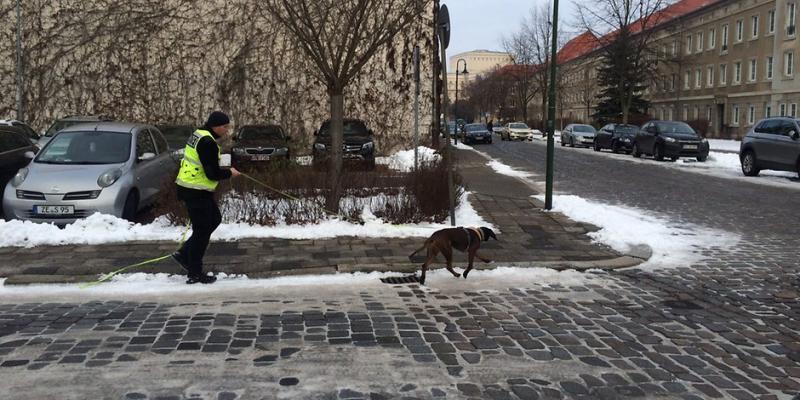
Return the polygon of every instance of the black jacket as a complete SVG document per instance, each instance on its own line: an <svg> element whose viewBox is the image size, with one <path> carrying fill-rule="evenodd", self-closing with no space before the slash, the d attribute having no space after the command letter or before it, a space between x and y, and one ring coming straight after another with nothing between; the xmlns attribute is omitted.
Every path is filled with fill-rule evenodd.
<svg viewBox="0 0 800 400"><path fill-rule="evenodd" d="M198 141L196 147L204 172L209 179L215 181L220 181L231 178L231 171L219 168L219 146L212 138L204 137ZM182 200L189 200L204 197L213 197L213 193L205 190L192 189L183 187L178 185L177 188L178 197ZM214 133L212 129L205 126L199 129L207 130L213 135L216 140L220 137Z"/></svg>

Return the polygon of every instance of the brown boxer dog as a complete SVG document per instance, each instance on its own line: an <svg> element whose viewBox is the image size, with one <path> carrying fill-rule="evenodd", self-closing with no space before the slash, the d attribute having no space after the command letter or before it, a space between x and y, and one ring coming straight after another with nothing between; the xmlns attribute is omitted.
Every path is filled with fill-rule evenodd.
<svg viewBox="0 0 800 400"><path fill-rule="evenodd" d="M446 269L457 278L461 276L452 269L452 259L453 249L468 253L468 268L462 273L465 280L473 267L473 261L475 257L486 263L492 262L490 260L481 256L477 252L482 242L486 241L490 238L497 240L495 233L490 229L485 227L475 228L457 227L459 228L452 228L442 229L435 232L425 241L424 245L409 256L409 259L423 250L427 249L427 257L421 268L422 272L419 282L424 285L426 278L426 272L428 267L435 259L439 253L443 254L446 260Z"/></svg>

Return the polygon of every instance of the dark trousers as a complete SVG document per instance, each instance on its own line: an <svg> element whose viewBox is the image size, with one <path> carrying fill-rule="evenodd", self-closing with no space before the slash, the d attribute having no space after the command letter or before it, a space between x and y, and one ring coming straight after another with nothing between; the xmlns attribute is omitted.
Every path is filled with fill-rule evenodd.
<svg viewBox="0 0 800 400"><path fill-rule="evenodd" d="M187 208L192 228L192 235L184 244L179 251L182 257L187 261L189 268L188 276L198 276L203 274L203 258L209 243L210 237L214 231L221 223L221 213L215 201L210 195L206 197L190 198L183 199Z"/></svg>

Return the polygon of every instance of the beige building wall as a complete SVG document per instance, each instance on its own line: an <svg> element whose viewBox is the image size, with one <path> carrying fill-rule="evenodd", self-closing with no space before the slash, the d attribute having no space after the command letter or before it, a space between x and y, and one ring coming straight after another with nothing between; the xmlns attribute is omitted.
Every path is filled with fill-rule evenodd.
<svg viewBox="0 0 800 400"><path fill-rule="evenodd" d="M800 116L800 81L796 70L798 50L796 19L797 11L794 0L724 0L659 26L653 46L659 57L658 74L652 78L643 96L651 102L650 114L653 118L685 121L708 120L708 136L741 138L754 123L767 116L786 115ZM591 65L590 60L599 60L600 52L595 52L570 61L570 65ZM568 110L578 111L574 93L565 93L569 98L565 106Z"/></svg>
<svg viewBox="0 0 800 400"><path fill-rule="evenodd" d="M464 89L472 79L479 75L484 74L498 68L512 63L512 59L509 53L484 50L475 50L454 55L450 57L450 62L448 68L448 93L450 102L455 102L456 74L456 63L460 66L459 71L463 71L464 67L464 62L457 62L461 59L466 60L468 74L464 75L459 72L458 76L458 88L459 99L464 99Z"/></svg>

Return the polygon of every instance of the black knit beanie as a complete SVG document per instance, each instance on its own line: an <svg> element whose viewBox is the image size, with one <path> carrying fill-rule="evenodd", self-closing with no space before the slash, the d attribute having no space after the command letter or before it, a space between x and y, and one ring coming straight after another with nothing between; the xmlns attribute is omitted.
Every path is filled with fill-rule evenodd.
<svg viewBox="0 0 800 400"><path fill-rule="evenodd" d="M206 123L206 127L211 128L224 125L231 123L228 115L220 111L215 111L210 114Z"/></svg>

